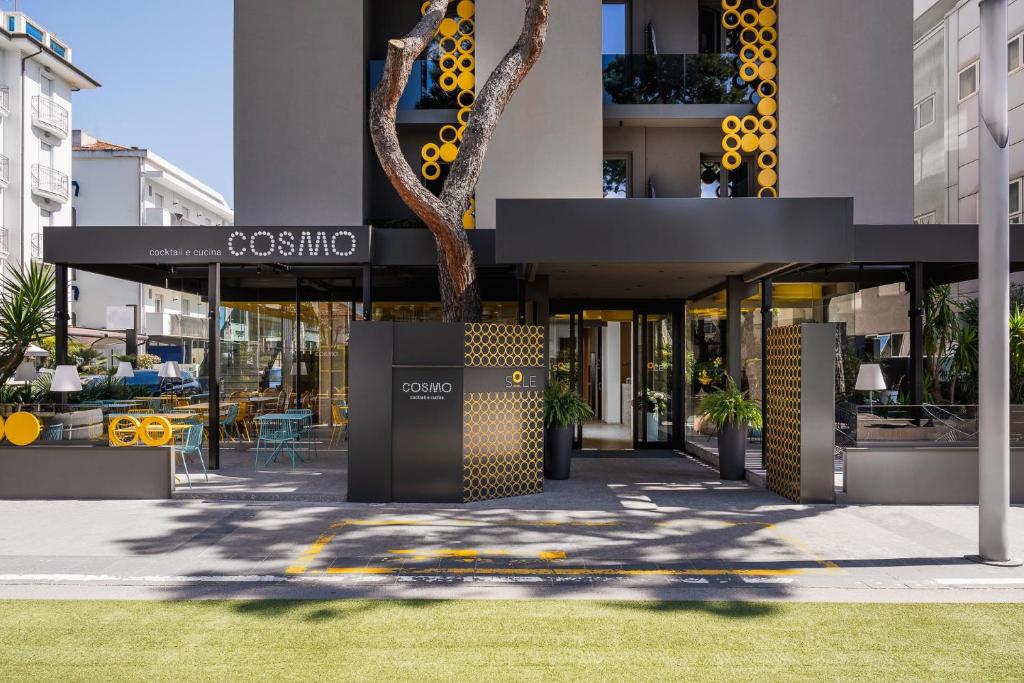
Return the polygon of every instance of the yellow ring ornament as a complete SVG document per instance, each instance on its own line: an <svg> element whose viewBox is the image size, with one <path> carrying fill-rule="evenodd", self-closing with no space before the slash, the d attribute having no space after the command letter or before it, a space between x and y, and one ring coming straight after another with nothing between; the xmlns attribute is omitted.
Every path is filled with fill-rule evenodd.
<svg viewBox="0 0 1024 683"><path fill-rule="evenodd" d="M444 18L440 24L439 33L444 37L454 37L458 32L459 24L453 18Z"/></svg>
<svg viewBox="0 0 1024 683"><path fill-rule="evenodd" d="M758 0L758 7L763 10L766 9L774 9L777 4L777 0Z"/></svg>
<svg viewBox="0 0 1024 683"><path fill-rule="evenodd" d="M734 9L729 9L723 13L722 21L723 27L729 30L733 30L739 27L741 20L740 13Z"/></svg>
<svg viewBox="0 0 1024 683"><path fill-rule="evenodd" d="M458 77L457 81L458 87L462 90L472 90L475 86L475 75L471 72L463 72Z"/></svg>
<svg viewBox="0 0 1024 683"><path fill-rule="evenodd" d="M434 143L426 143L421 150L421 156L424 161L436 161L440 155L440 151L438 145Z"/></svg>
<svg viewBox="0 0 1024 683"><path fill-rule="evenodd" d="M776 78L778 71L776 65L772 62L763 62L758 68L758 75L761 80L768 81L774 80Z"/></svg>
<svg viewBox="0 0 1024 683"><path fill-rule="evenodd" d="M456 134L457 138L457 139L461 144L463 137L463 136L466 129L465 125L458 127L457 132Z"/></svg>
<svg viewBox="0 0 1024 683"><path fill-rule="evenodd" d="M112 419L108 427L108 435L110 444L115 447L129 447L137 443L139 436L139 428L140 424L139 420L129 415L121 415Z"/></svg>
<svg viewBox="0 0 1024 683"><path fill-rule="evenodd" d="M757 79L759 72L758 66L752 62L743 63L740 69L740 76L742 80L749 83Z"/></svg>
<svg viewBox="0 0 1024 683"><path fill-rule="evenodd" d="M467 107L459 110L457 116L457 120L459 124L463 127L467 125L470 117L471 112L471 108Z"/></svg>
<svg viewBox="0 0 1024 683"><path fill-rule="evenodd" d="M753 27L746 27L740 33L740 41L742 44L749 45L756 44L759 39L759 31Z"/></svg>
<svg viewBox="0 0 1024 683"><path fill-rule="evenodd" d="M775 134L766 134L760 137L760 141L759 148L762 152L775 151L778 143Z"/></svg>
<svg viewBox="0 0 1024 683"><path fill-rule="evenodd" d="M746 45L741 48L739 55L742 62L753 62L760 58L760 50L754 45Z"/></svg>
<svg viewBox="0 0 1024 683"><path fill-rule="evenodd" d="M458 51L465 54L474 52L475 48L475 40L472 36L464 35L458 39L457 43Z"/></svg>
<svg viewBox="0 0 1024 683"><path fill-rule="evenodd" d="M763 44L758 51L758 59L763 62L774 62L778 56L777 49L773 44Z"/></svg>
<svg viewBox="0 0 1024 683"><path fill-rule="evenodd" d="M764 98L774 98L777 94L777 83L773 80L766 80L759 83L757 90L759 95Z"/></svg>
<svg viewBox="0 0 1024 683"><path fill-rule="evenodd" d="M464 229L475 229L476 225L475 222L475 218L471 212L469 210L463 214L462 224Z"/></svg>
<svg viewBox="0 0 1024 683"><path fill-rule="evenodd" d="M776 114L778 108L777 101L773 98L762 98L757 105L758 114L764 117L772 116Z"/></svg>
<svg viewBox="0 0 1024 683"><path fill-rule="evenodd" d="M458 60L454 53L449 52L441 56L439 63L442 71L449 72L454 71L458 65Z"/></svg>
<svg viewBox="0 0 1024 683"><path fill-rule="evenodd" d="M741 145L741 139L739 135L734 133L730 133L725 135L722 140L722 147L724 151L736 151L740 149Z"/></svg>
<svg viewBox="0 0 1024 683"><path fill-rule="evenodd" d="M39 438L42 428L39 419L33 414L25 412L17 412L8 417L4 428L7 440L14 446L27 446L33 443Z"/></svg>
<svg viewBox="0 0 1024 683"><path fill-rule="evenodd" d="M475 102L475 93L471 90L464 90L459 92L457 98L457 102L461 108L471 108Z"/></svg>
<svg viewBox="0 0 1024 683"><path fill-rule="evenodd" d="M2 416L0 416L0 441L2 441L4 437L5 429L5 424L4 420Z"/></svg>
<svg viewBox="0 0 1024 683"><path fill-rule="evenodd" d="M769 27L774 26L777 22L777 14L775 10L770 8L768 9L763 9L758 15L757 21L760 26L765 27Z"/></svg>
<svg viewBox="0 0 1024 683"><path fill-rule="evenodd" d="M421 4L421 16L426 14L429 8L431 1L432 0L427 0Z"/></svg>
<svg viewBox="0 0 1024 683"><path fill-rule="evenodd" d="M773 27L767 26L761 28L759 32L759 42L766 44L770 44L774 45L777 41L778 35L777 30Z"/></svg>
<svg viewBox="0 0 1024 683"><path fill-rule="evenodd" d="M759 132L763 134L776 133L778 126L778 121L776 117L772 116L764 116L759 122Z"/></svg>
<svg viewBox="0 0 1024 683"><path fill-rule="evenodd" d="M423 178L429 181L435 180L439 178L441 174L441 169L438 163L434 162L427 162L422 165L421 170Z"/></svg>
<svg viewBox="0 0 1024 683"><path fill-rule="evenodd" d="M722 131L725 133L734 133L740 130L741 124L740 118L734 115L730 115L723 120L722 127Z"/></svg>
<svg viewBox="0 0 1024 683"><path fill-rule="evenodd" d="M774 187L778 180L778 176L775 170L768 168L764 168L758 175L758 184L762 187Z"/></svg>
<svg viewBox="0 0 1024 683"><path fill-rule="evenodd" d="M448 71L442 73L438 81L442 89L446 92L451 92L455 90L458 84L458 80L454 72Z"/></svg>
<svg viewBox="0 0 1024 683"><path fill-rule="evenodd" d="M442 53L455 53L458 49L458 43L454 37L445 37L439 42L439 46Z"/></svg>
<svg viewBox="0 0 1024 683"><path fill-rule="evenodd" d="M446 163L451 163L458 157L458 147L453 143L445 143L440 148L440 160Z"/></svg>
<svg viewBox="0 0 1024 683"><path fill-rule="evenodd" d="M443 143L453 143L457 138L457 128L454 126L449 124L442 127L439 134Z"/></svg>
<svg viewBox="0 0 1024 683"><path fill-rule="evenodd" d="M758 198L778 198L778 191L773 187L762 187L758 193Z"/></svg>
<svg viewBox="0 0 1024 683"><path fill-rule="evenodd" d="M757 25L758 21L758 12L752 9L748 9L741 12L740 19L741 25L745 27L753 27Z"/></svg>
<svg viewBox="0 0 1024 683"><path fill-rule="evenodd" d="M728 10L735 10L739 8L741 4L741 0L722 0L722 5L723 9Z"/></svg>
<svg viewBox="0 0 1024 683"><path fill-rule="evenodd" d="M777 166L778 160L777 154L771 151L761 152L758 158L758 166L764 169L773 169Z"/></svg>
<svg viewBox="0 0 1024 683"><path fill-rule="evenodd" d="M170 421L166 418L161 416L148 416L140 423L138 432L139 437L146 446L153 447L161 447L170 443L173 438L173 432Z"/></svg>
<svg viewBox="0 0 1024 683"><path fill-rule="evenodd" d="M757 117L751 115L747 115L741 121L741 129L746 133L754 133L758 131L759 126Z"/></svg>
<svg viewBox="0 0 1024 683"><path fill-rule="evenodd" d="M475 23L472 19L466 18L459 21L457 27L459 33L466 36L474 34L475 30Z"/></svg>
<svg viewBox="0 0 1024 683"><path fill-rule="evenodd" d="M744 153L752 153L758 149L760 143L759 136L753 133L746 133L741 139L741 148Z"/></svg>
<svg viewBox="0 0 1024 683"><path fill-rule="evenodd" d="M735 151L725 152L722 161L722 165L725 169L730 171L735 170L742 164L742 158L739 152Z"/></svg>
<svg viewBox="0 0 1024 683"><path fill-rule="evenodd" d="M473 55L468 53L464 53L459 57L457 65L460 70L465 71L472 71L475 66L475 59Z"/></svg>
<svg viewBox="0 0 1024 683"><path fill-rule="evenodd" d="M456 11L459 17L464 19L468 19L473 17L475 13L475 4L470 0L463 0L457 4Z"/></svg>

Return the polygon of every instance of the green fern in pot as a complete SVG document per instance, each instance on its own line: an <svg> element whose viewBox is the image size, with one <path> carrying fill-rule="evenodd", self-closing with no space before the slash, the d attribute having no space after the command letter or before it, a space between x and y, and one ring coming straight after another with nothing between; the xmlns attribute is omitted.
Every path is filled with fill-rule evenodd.
<svg viewBox="0 0 1024 683"><path fill-rule="evenodd" d="M569 479L571 464L572 436L574 428L593 416L593 412L589 405L565 384L560 382L554 382L544 392L544 416L546 428L545 439L545 474L551 479Z"/></svg>
<svg viewBox="0 0 1024 683"><path fill-rule="evenodd" d="M733 379L726 374L726 386L722 389L716 389L706 394L701 402L699 410L702 418L714 425L718 431L718 438L720 469L721 478L728 480L741 480L745 478L745 460L747 436L750 428L761 428L763 423L762 412L756 403L750 400L746 393L740 390Z"/></svg>

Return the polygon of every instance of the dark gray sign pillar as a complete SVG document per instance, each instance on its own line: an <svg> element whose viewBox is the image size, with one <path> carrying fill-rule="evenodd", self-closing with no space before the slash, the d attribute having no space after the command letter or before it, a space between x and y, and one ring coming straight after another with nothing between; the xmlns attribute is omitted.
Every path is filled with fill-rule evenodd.
<svg viewBox="0 0 1024 683"><path fill-rule="evenodd" d="M55 272L55 365L64 365L68 363L68 326L70 318L68 310L68 266L64 264L57 264Z"/></svg>
<svg viewBox="0 0 1024 683"><path fill-rule="evenodd" d="M208 297L209 315L207 363L209 387L208 435L209 449L208 459L210 470L219 470L220 440L219 432L220 422L220 397L219 374L220 348L220 306L221 280L220 263L210 263L208 274Z"/></svg>

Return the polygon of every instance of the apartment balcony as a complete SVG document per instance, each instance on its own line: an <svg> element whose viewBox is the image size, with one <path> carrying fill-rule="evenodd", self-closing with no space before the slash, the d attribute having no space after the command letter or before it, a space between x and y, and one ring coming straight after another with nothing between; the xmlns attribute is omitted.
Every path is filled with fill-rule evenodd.
<svg viewBox="0 0 1024 683"><path fill-rule="evenodd" d="M32 125L61 139L66 139L70 131L70 116L68 110L50 98L40 95L32 96L31 105Z"/></svg>
<svg viewBox="0 0 1024 683"><path fill-rule="evenodd" d="M723 115L748 113L752 108L751 98L753 91L747 84L738 79L738 56L728 53L717 54L603 55L603 70L605 118L704 118L721 120Z"/></svg>
<svg viewBox="0 0 1024 683"><path fill-rule="evenodd" d="M31 168L31 185L32 193L41 198L62 203L69 201L70 196L69 189L70 185L68 175L49 167L34 163Z"/></svg>
<svg viewBox="0 0 1024 683"><path fill-rule="evenodd" d="M0 86L0 117L7 118L10 114L10 88L7 86Z"/></svg>
<svg viewBox="0 0 1024 683"><path fill-rule="evenodd" d="M0 228L0 254L9 254L9 233L8 229L4 228Z"/></svg>
<svg viewBox="0 0 1024 683"><path fill-rule="evenodd" d="M7 156L0 154L0 186L5 188L9 185L10 175L10 160Z"/></svg>
<svg viewBox="0 0 1024 683"><path fill-rule="evenodd" d="M413 65L408 84L398 104L398 123L454 123L457 111L461 108L457 100L458 89L447 92L441 87L440 80L442 71L438 60L417 60ZM369 87L371 92L379 83L383 75L384 60L371 60L369 64Z"/></svg>
<svg viewBox="0 0 1024 683"><path fill-rule="evenodd" d="M208 321L202 317L196 317L173 313L146 313L146 332L151 338L156 337L200 338L204 339L208 337Z"/></svg>

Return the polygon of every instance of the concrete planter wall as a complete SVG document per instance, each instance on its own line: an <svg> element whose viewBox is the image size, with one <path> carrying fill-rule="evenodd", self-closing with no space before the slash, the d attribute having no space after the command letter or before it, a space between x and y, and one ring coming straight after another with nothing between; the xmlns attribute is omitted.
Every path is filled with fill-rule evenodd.
<svg viewBox="0 0 1024 683"><path fill-rule="evenodd" d="M878 445L846 450L845 473L845 491L838 502L850 504L886 504L903 505L926 504L955 504L974 505L978 503L978 447L939 446L934 444L908 445ZM1024 448L1013 448L1011 452L1011 503L1024 504Z"/></svg>
<svg viewBox="0 0 1024 683"><path fill-rule="evenodd" d="M115 448L87 444L64 443L59 445L42 444L21 448L0 445L0 499L63 500L170 499L173 491L174 463L173 448Z"/></svg>

